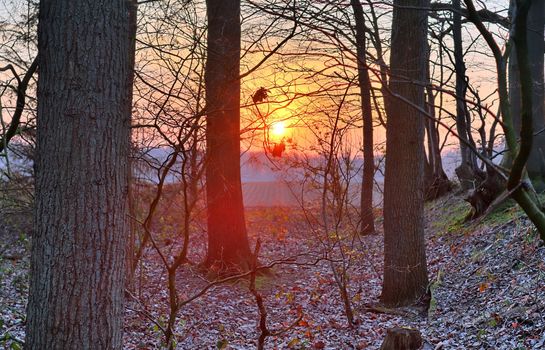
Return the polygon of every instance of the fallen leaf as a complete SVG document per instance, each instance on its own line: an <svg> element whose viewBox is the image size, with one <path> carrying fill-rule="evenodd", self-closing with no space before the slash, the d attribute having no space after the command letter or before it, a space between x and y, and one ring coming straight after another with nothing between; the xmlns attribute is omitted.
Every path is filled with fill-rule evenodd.
<svg viewBox="0 0 545 350"><path fill-rule="evenodd" d="M297 338L292 339L290 342L289 342L287 346L290 348L292 348L299 344L300 342L301 341Z"/></svg>
<svg viewBox="0 0 545 350"><path fill-rule="evenodd" d="M303 319L299 321L298 324L300 326L304 327L308 327L309 325L309 323L305 320Z"/></svg>
<svg viewBox="0 0 545 350"><path fill-rule="evenodd" d="M218 350L222 350L227 348L228 344L228 341L225 339L221 339L223 340L219 340L216 345Z"/></svg>

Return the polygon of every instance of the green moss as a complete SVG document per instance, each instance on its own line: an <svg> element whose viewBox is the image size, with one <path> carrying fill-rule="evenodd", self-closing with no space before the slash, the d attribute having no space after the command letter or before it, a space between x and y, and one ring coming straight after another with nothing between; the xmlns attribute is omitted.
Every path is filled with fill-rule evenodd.
<svg viewBox="0 0 545 350"><path fill-rule="evenodd" d="M492 227L499 226L526 216L524 212L516 203L513 199L506 200L498 206L481 221L481 226L487 226ZM541 193L537 196L542 208L545 201L545 193Z"/></svg>
<svg viewBox="0 0 545 350"><path fill-rule="evenodd" d="M486 226L499 226L507 223L523 215L523 212L513 199L508 199L502 203L496 208L491 212L482 220L481 225Z"/></svg>
<svg viewBox="0 0 545 350"><path fill-rule="evenodd" d="M430 285L431 297L430 303L428 311L428 317L432 319L437 309L437 300L435 297L435 293L438 288L441 287L442 283L443 274L443 270L439 269L436 278L432 281Z"/></svg>
<svg viewBox="0 0 545 350"><path fill-rule="evenodd" d="M458 194L452 194L426 204L426 213L428 220L428 226L430 231L434 236L451 235L462 235L479 228L485 227L490 228L497 227L519 219L526 216L523 210L518 206L514 200L508 199L496 206L493 211L484 217L473 220L467 220L472 210L471 205L467 202ZM545 208L545 193L539 193L538 198L541 207ZM536 239L537 235L529 234L528 240Z"/></svg>
<svg viewBox="0 0 545 350"><path fill-rule="evenodd" d="M432 202L427 205L427 209L429 213L430 227L433 232L440 235L453 233L464 234L469 225L466 222L466 218L471 210L471 206L461 198L454 195L452 195L434 202Z"/></svg>

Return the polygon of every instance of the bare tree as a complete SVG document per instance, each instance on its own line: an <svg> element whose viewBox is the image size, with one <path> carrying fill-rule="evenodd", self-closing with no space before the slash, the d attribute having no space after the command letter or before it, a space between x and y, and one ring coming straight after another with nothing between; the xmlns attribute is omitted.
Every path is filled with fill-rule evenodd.
<svg viewBox="0 0 545 350"><path fill-rule="evenodd" d="M385 236L384 259L384 277L381 299L384 304L397 306L413 304L426 293L428 282L424 237L423 214L424 195L423 190L424 156L423 142L424 138L424 115L400 99L393 97L388 104L387 144L386 169L384 191L384 232ZM389 89L395 94L404 97L415 105L425 109L424 84L416 84L426 80L427 48L427 21L429 1L425 0L414 1L396 0L394 4L390 66L391 74Z"/></svg>
<svg viewBox="0 0 545 350"><path fill-rule="evenodd" d="M428 63L426 66L426 76L427 80L426 91L426 105L430 118L426 118L425 124L425 128L427 139L427 156L425 160L425 200L432 200L440 197L451 191L452 185L443 168L441 152L439 126L438 120L441 118L436 112L436 96L432 86L431 67L430 69L431 62L430 58L431 48L428 47Z"/></svg>
<svg viewBox="0 0 545 350"><path fill-rule="evenodd" d="M452 29L452 37L453 37L456 83L456 126L458 134L460 147L461 160L461 164L456 170L462 189L467 190L474 189L484 176L479 170L477 163L477 158L468 144L475 148L475 144L472 136L471 120L468 109L466 99L466 95L468 88L466 73L466 68L464 60L462 33L462 25L460 0L452 0L453 9L452 14L453 18Z"/></svg>
<svg viewBox="0 0 545 350"><path fill-rule="evenodd" d="M207 0L208 29L208 42L205 80L206 88L207 144L206 190L208 214L208 253L205 264L209 267L217 267L221 270L235 268L249 269L252 257L246 231L241 185L240 160L240 59L241 48L240 0Z"/></svg>
<svg viewBox="0 0 545 350"><path fill-rule="evenodd" d="M497 169L497 176L502 182L494 193L488 193L480 194L488 199L488 205L509 196L513 198L522 208L539 231L541 239L545 241L545 215L537 198L533 187L529 180L525 169L528 158L530 154L533 135L532 116L532 86L527 41L527 21L529 5L528 1L517 1L517 10L515 18L515 35L511 38L517 45L517 58L520 70L522 111L521 116L520 145L518 141L510 106L507 78L507 58L511 48L509 44L503 53L491 32L487 30L472 0L464 0L468 13L468 18L476 27L488 45L494 57L496 68L498 91L502 121L502 126L505 136L506 150L501 164L510 171L506 175L503 169ZM503 187L507 190L502 192Z"/></svg>
<svg viewBox="0 0 545 350"><path fill-rule="evenodd" d="M374 160L373 121L371 99L371 83L366 61L366 37L365 18L363 12L363 8L359 0L351 0L351 4L354 14L356 35L357 53L358 78L361 98L363 126L363 173L361 195L361 234L371 234L375 232L373 209L373 198L374 176L375 169Z"/></svg>

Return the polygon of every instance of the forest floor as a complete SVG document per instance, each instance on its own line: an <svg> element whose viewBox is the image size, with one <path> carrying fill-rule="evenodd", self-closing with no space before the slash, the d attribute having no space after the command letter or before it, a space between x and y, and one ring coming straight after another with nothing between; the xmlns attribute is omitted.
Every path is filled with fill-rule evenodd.
<svg viewBox="0 0 545 350"><path fill-rule="evenodd" d="M266 349L379 349L388 328L399 326L416 328L422 333L427 349L545 349L545 250L528 221L516 207L507 203L478 223L463 223L469 207L459 196L450 195L427 205L426 214L427 249L430 281L433 296L430 309L423 313L413 309L391 310L376 307L381 288L383 239L381 234L360 238L352 242L349 254L349 291L358 325L349 326L329 262L324 260L316 262L312 257L319 256L323 246L299 213L291 209L254 209L247 212L249 232L253 243L258 235L262 241L260 262L264 264L296 256L299 264L294 262L278 265L269 274L258 277L256 285L265 302L270 330L285 331L266 339ZM257 306L245 280L213 287L180 310L175 330L178 349L254 349L259 335ZM168 309L166 274L156 253L149 248L137 272L135 287L127 303L125 327L125 344L127 349L156 349L161 347L162 335L159 328L164 325ZM17 349L24 337L25 306L28 289L28 239L8 225L0 231L0 347ZM177 281L180 299L188 298L209 284L195 266L187 265L180 269ZM190 260L197 262L204 258L204 235L195 235L192 239ZM165 250L177 248L169 238L159 242Z"/></svg>

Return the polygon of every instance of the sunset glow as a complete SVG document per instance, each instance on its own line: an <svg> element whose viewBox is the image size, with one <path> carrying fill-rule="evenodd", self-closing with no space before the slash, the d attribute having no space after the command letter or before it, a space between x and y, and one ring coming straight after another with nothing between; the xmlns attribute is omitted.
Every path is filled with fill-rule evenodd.
<svg viewBox="0 0 545 350"><path fill-rule="evenodd" d="M432 349L545 349L545 156L545 1L515 0L343 0L188 0L178 1L0 0L0 187L0 349L360 349L407 350Z"/></svg>
<svg viewBox="0 0 545 350"><path fill-rule="evenodd" d="M277 121L279 122L274 122L271 126L271 136L275 138L281 138L285 136L286 132L286 127L284 122L282 121Z"/></svg>

